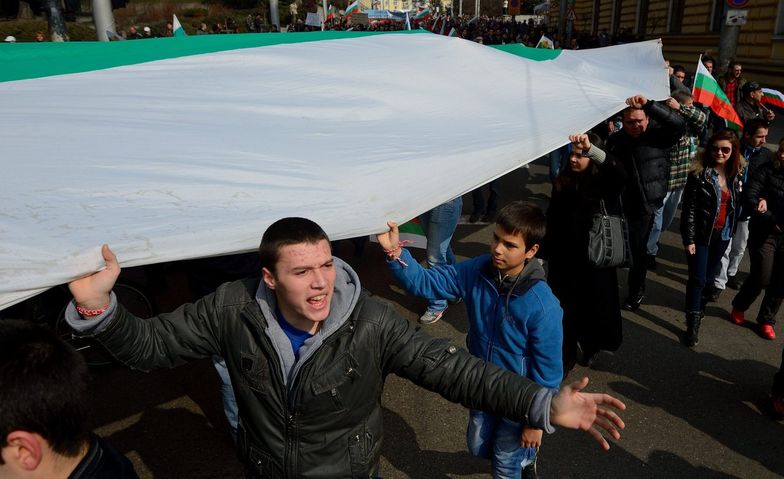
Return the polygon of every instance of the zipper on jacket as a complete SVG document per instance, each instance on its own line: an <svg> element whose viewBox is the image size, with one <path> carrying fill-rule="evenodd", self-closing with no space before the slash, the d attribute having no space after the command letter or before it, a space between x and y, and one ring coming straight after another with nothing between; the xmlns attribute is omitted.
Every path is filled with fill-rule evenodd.
<svg viewBox="0 0 784 479"><path fill-rule="evenodd" d="M483 275L480 274L483 280L489 283L495 293L495 297L493 305L493 318L491 322L488 340L488 346L484 360L492 363L491 358L495 343L495 334L497 319L497 311L499 303L501 300L501 295L498 288L495 283Z"/></svg>
<svg viewBox="0 0 784 479"><path fill-rule="evenodd" d="M301 389L299 386L301 377L309 377L315 357L320 349L333 342L338 335L340 335L344 325L324 340L318 348L300 365L299 370L289 388L285 388L287 396L285 402L286 406L285 417L286 422L285 429L284 467L286 471L286 477L297 477L297 446L299 439L296 433L296 427L297 405L301 400ZM353 332L353 324L349 329Z"/></svg>
<svg viewBox="0 0 784 479"><path fill-rule="evenodd" d="M285 442L284 461L286 472L286 477L297 477L296 454L296 443L297 441L295 432L296 424L296 420L295 413L288 408L286 411Z"/></svg>

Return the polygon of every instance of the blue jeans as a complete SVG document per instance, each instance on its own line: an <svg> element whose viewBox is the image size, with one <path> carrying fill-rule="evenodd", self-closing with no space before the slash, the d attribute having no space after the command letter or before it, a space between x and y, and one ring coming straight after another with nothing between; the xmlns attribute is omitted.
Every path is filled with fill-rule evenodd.
<svg viewBox="0 0 784 479"><path fill-rule="evenodd" d="M700 245L696 245L696 251L694 255L687 254L688 270L689 274L687 282L685 312L697 312L703 310L702 300L703 290L706 284L713 285L715 277L719 272L721 265L721 259L729 243L729 240L721 240L721 231L714 230L708 246Z"/></svg>
<svg viewBox="0 0 784 479"><path fill-rule="evenodd" d="M651 256L656 256L658 252L658 244L661 232L668 229L674 217L682 197L685 187L680 187L670 191L665 196L663 205L655 212L653 222L647 243L647 254Z"/></svg>
<svg viewBox="0 0 784 479"><path fill-rule="evenodd" d="M730 244L721 260L721 268L714 281L714 287L721 290L725 289L728 280L728 276L735 276L744 255L749 236L749 219L738 221L735 232L732 237Z"/></svg>
<svg viewBox="0 0 784 479"><path fill-rule="evenodd" d="M238 407L226 364L225 359L216 355L212 357L214 367L218 375L221 382L221 395L224 408L224 413L229 425L232 438L236 444L238 420Z"/></svg>
<svg viewBox="0 0 784 479"><path fill-rule="evenodd" d="M536 454L536 448L522 448L520 443L523 425L505 418L496 416L477 410L470 410L467 434L467 445L470 453L475 456L492 459L493 479L519 478L524 467L534 461Z"/></svg>
<svg viewBox="0 0 784 479"><path fill-rule="evenodd" d="M429 268L443 265L454 264L456 260L450 245L451 240L459 220L462 209L462 198L458 197L452 200L442 204L419 216L421 225L427 237L427 261ZM447 307L447 301L442 299L431 299L428 306L427 311L433 312L444 311Z"/></svg>

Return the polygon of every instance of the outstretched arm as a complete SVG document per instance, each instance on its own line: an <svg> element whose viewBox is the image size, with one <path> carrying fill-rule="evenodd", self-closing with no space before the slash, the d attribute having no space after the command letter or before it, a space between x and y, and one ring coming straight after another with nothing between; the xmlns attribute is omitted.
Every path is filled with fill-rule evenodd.
<svg viewBox="0 0 784 479"><path fill-rule="evenodd" d="M452 265L445 265L425 269L416 262L409 252L400 246L398 225L390 220L388 224L389 230L378 234L377 238L387 257L388 263L391 271L398 281L410 294L428 299L438 299L453 300L463 296L457 269Z"/></svg>
<svg viewBox="0 0 784 479"><path fill-rule="evenodd" d="M618 429L623 429L625 425L621 418L608 407L625 410L625 404L609 394L581 392L589 383L589 378L585 377L583 379L563 387L553 399L551 403L550 414L550 420L551 424L567 428L585 430L606 450L609 449L609 444L600 431L600 427L617 440L621 437Z"/></svg>

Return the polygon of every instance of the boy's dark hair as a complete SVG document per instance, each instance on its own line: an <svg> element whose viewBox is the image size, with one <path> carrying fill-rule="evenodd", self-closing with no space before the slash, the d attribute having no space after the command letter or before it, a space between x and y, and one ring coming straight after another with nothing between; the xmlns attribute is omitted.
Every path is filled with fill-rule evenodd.
<svg viewBox="0 0 784 479"><path fill-rule="evenodd" d="M0 449L7 446L6 440L9 433L19 430L40 434L47 442L54 452L67 457L76 457L89 437L85 424L87 409L87 367L81 355L52 331L34 323L16 320L0 320Z"/></svg>
<svg viewBox="0 0 784 479"><path fill-rule="evenodd" d="M532 203L519 200L511 203L503 207L499 212L496 219L496 224L502 228L505 232L512 234L520 234L525 242L527 252L535 245L541 243L545 235L546 227L546 218L542 209Z"/></svg>
<svg viewBox="0 0 784 479"><path fill-rule="evenodd" d="M753 118L746 121L743 126L743 132L753 137L759 129L762 128L768 129L770 125L770 122L763 118Z"/></svg>
<svg viewBox="0 0 784 479"><path fill-rule="evenodd" d="M671 68L673 68L673 74L679 72L681 72L686 73L686 72L685 68L681 65L675 65Z"/></svg>
<svg viewBox="0 0 784 479"><path fill-rule="evenodd" d="M266 268L271 272L275 273L275 267L279 257L280 248L284 246L304 243L315 244L322 240L329 242L329 238L322 228L316 223L309 219L297 217L289 217L278 220L268 227L263 235L259 248L260 263L262 268Z"/></svg>

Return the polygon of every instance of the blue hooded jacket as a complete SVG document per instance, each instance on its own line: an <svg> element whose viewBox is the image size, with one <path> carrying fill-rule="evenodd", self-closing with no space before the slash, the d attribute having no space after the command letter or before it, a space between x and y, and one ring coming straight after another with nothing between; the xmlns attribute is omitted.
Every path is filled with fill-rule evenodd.
<svg viewBox="0 0 784 479"><path fill-rule="evenodd" d="M425 269L415 261L407 250L403 249L400 258L407 266L397 261L389 261L390 268L398 281L410 294L429 299L465 300L469 318L469 330L467 336L467 349L475 356L531 379L540 385L550 388L558 388L563 378L562 352L562 310L558 301L545 281L545 272L537 260L529 261L512 286L499 291L499 284L503 283L488 254L456 264Z"/></svg>

